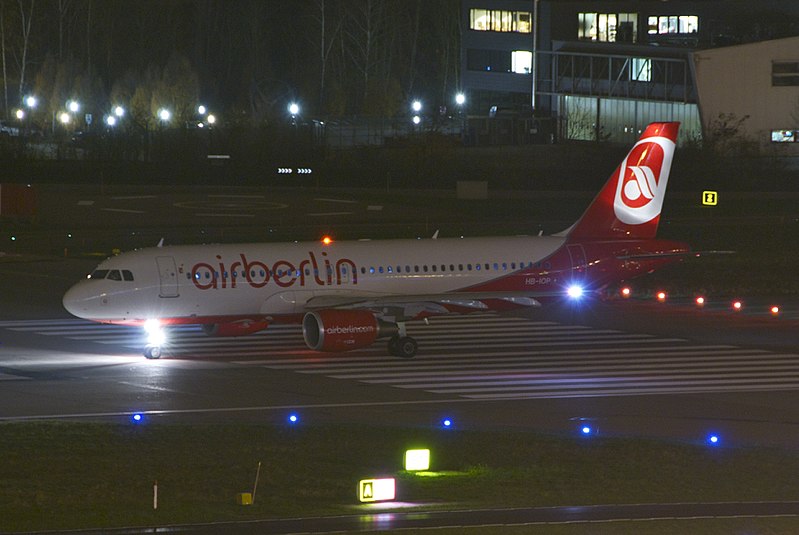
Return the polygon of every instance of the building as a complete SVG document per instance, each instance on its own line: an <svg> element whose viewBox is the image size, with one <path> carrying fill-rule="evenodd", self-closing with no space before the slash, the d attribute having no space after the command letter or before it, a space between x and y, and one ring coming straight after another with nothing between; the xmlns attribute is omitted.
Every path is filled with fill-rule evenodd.
<svg viewBox="0 0 799 535"><path fill-rule="evenodd" d="M553 137L568 139L595 139L631 143L646 124L657 119L682 121L681 140L698 139L720 113L749 118L742 123L747 132L770 145L772 137L790 139L799 126L799 108L791 121L778 119L797 106L793 82L799 83L799 57L792 56L793 42L782 39L799 35L799 2L764 0L754 4L743 0L598 0L588 1L530 0L462 0L462 86L470 101L470 130L491 131L485 116L500 109L517 122L506 130L531 132L544 120L552 123ZM536 141L533 136L510 136L514 142ZM502 140L496 136L482 136L481 141Z"/></svg>

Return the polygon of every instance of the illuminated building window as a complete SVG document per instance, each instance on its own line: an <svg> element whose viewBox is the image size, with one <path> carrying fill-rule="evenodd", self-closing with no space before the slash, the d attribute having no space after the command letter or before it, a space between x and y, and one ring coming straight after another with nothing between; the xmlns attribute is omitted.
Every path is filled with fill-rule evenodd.
<svg viewBox="0 0 799 535"><path fill-rule="evenodd" d="M670 15L666 16L652 16L648 17L648 32L650 35L677 34L689 34L698 32L698 16L692 15Z"/></svg>
<svg viewBox="0 0 799 535"><path fill-rule="evenodd" d="M524 11L513 11L480 9L470 9L470 29L480 31L532 33L532 13Z"/></svg>
<svg viewBox="0 0 799 535"><path fill-rule="evenodd" d="M771 130L771 141L777 143L791 143L796 141L796 131L790 130Z"/></svg>
<svg viewBox="0 0 799 535"><path fill-rule="evenodd" d="M650 82L652 78L652 61L648 58L632 58L631 67L631 80L645 82Z"/></svg>
<svg viewBox="0 0 799 535"><path fill-rule="evenodd" d="M532 70L532 52L528 51L513 51L511 54L511 69L513 73L530 74Z"/></svg>
<svg viewBox="0 0 799 535"><path fill-rule="evenodd" d="M772 86L799 86L799 61L772 61Z"/></svg>
<svg viewBox="0 0 799 535"><path fill-rule="evenodd" d="M578 14L578 39L608 42L636 42L638 13L596 13L584 12Z"/></svg>

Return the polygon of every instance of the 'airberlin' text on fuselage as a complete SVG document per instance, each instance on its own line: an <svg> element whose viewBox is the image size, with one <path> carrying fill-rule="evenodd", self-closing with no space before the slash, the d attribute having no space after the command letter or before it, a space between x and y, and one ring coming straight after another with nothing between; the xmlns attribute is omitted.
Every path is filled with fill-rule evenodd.
<svg viewBox="0 0 799 535"><path fill-rule="evenodd" d="M357 269L354 261L344 258L337 260L329 259L326 252L321 253L321 266L314 252L308 251L308 258L302 260L297 264L282 259L271 263L258 260L249 261L244 253L240 253L235 261L228 265L220 255L216 255L216 262L210 263L200 262L191 267L191 278L195 286L202 290L236 288L245 284L255 288L262 288L271 281L279 287L306 286L323 286L347 284L357 284Z"/></svg>

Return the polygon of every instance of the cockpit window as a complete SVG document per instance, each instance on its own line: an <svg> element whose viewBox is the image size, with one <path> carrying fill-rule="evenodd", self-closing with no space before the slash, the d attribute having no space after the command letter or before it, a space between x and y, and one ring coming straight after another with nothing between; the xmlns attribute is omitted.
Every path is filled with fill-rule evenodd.
<svg viewBox="0 0 799 535"><path fill-rule="evenodd" d="M89 275L88 279L93 279L100 280L104 279L116 281L134 281L133 273L129 270L117 270L97 269Z"/></svg>
<svg viewBox="0 0 799 535"><path fill-rule="evenodd" d="M91 279L105 279L108 273L108 270L107 270L98 269L91 273L92 274L88 277Z"/></svg>

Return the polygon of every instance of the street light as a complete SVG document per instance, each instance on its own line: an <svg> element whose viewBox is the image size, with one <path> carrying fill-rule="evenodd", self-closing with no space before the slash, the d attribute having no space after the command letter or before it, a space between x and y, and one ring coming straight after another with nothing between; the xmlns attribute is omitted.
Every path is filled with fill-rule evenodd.
<svg viewBox="0 0 799 535"><path fill-rule="evenodd" d="M414 100L412 103L412 110L417 113L421 111L422 107L422 103L418 100Z"/></svg>
<svg viewBox="0 0 799 535"><path fill-rule="evenodd" d="M118 118L113 115L108 115L105 120L106 124L110 127L114 127L117 123L117 119Z"/></svg>
<svg viewBox="0 0 799 535"><path fill-rule="evenodd" d="M168 122L171 118L171 113L168 109L162 108L158 110L158 115L159 119L163 122Z"/></svg>
<svg viewBox="0 0 799 535"><path fill-rule="evenodd" d="M295 116L299 114L300 110L300 108L298 104L294 102L293 102L289 104L288 110L292 116Z"/></svg>
<svg viewBox="0 0 799 535"><path fill-rule="evenodd" d="M465 104L466 98L464 94L462 93L458 93L455 97L455 101L458 106L462 106Z"/></svg>
<svg viewBox="0 0 799 535"><path fill-rule="evenodd" d="M80 108L80 104L75 100L71 100L67 103L67 107L69 111L73 113L77 113L78 112Z"/></svg>
<svg viewBox="0 0 799 535"><path fill-rule="evenodd" d="M24 100L26 107L31 108L31 109L36 107L38 103L37 99L34 95L29 95Z"/></svg>
<svg viewBox="0 0 799 535"><path fill-rule="evenodd" d="M18 109L15 111L15 115L17 119L21 121L22 120L25 118L25 111L22 109Z"/></svg>
<svg viewBox="0 0 799 535"><path fill-rule="evenodd" d="M206 107L203 105L199 105L197 109L199 115L205 115L207 111Z"/></svg>
<svg viewBox="0 0 799 535"><path fill-rule="evenodd" d="M69 124L71 120L71 116L68 112L64 111L59 116L59 121L64 125L65 125Z"/></svg>
<svg viewBox="0 0 799 535"><path fill-rule="evenodd" d="M208 114L207 119L206 119L208 124L211 125L215 123L216 122L216 118L215 115L211 114Z"/></svg>
<svg viewBox="0 0 799 535"><path fill-rule="evenodd" d="M122 118L123 117L125 113L125 109L121 106L116 106L113 111L114 115L118 118Z"/></svg>

